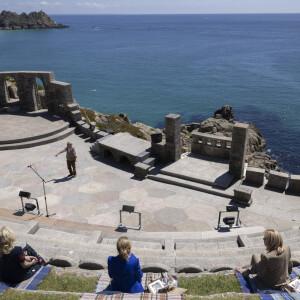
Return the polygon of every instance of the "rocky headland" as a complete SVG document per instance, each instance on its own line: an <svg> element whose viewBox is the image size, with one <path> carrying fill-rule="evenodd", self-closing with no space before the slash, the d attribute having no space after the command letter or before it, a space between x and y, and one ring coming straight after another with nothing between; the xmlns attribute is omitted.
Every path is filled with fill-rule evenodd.
<svg viewBox="0 0 300 300"><path fill-rule="evenodd" d="M101 129L105 130L109 129L115 132L128 132L136 137L151 141L151 134L155 132L160 132L164 135L164 129L154 128L139 122L133 123L130 120L127 114L121 112L119 115L113 114L102 114L91 109L81 108L82 116L89 122L96 122L96 126ZM181 128L182 146L182 152L189 152L191 148L192 138L191 139L192 132L202 132L222 136L231 137L233 132L234 118L231 106L225 105L221 109L216 111L213 117L206 120L200 123L182 124ZM251 166L266 169L266 171L275 170L280 171L277 165L277 161L272 159L272 157L264 153L266 142L258 128L251 124L250 123L249 134L249 141L247 149L246 161L250 167Z"/></svg>
<svg viewBox="0 0 300 300"><path fill-rule="evenodd" d="M3 10L0 16L0 30L8 30L31 29L46 29L57 28L59 29L64 28L68 28L68 26L62 24L58 24L52 19L43 11L37 12L32 12L28 14L24 13L19 15L13 12Z"/></svg>

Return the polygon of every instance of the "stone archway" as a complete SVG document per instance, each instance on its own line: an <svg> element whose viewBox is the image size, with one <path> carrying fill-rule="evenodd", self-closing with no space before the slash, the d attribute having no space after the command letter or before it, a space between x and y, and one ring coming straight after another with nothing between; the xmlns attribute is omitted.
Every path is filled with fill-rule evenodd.
<svg viewBox="0 0 300 300"><path fill-rule="evenodd" d="M46 90L44 82L41 78L37 76L33 84L33 92L32 90L33 99L36 104L36 106L38 110L43 109L48 109L46 98Z"/></svg>
<svg viewBox="0 0 300 300"><path fill-rule="evenodd" d="M4 81L5 93L6 98L5 100L8 105L18 105L20 102L18 91L18 87L17 82L14 77L10 76L6 76Z"/></svg>

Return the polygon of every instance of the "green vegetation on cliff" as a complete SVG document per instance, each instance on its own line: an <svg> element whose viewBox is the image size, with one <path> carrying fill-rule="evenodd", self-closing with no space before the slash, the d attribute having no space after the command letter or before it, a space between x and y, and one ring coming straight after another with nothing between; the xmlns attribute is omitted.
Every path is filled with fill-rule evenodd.
<svg viewBox="0 0 300 300"><path fill-rule="evenodd" d="M123 114L115 115L117 114L105 114L105 115L98 113L91 109L83 108L81 106L80 110L87 123L96 122L97 127L102 130L112 130L116 133L121 132L127 132L136 137L146 140L147 138L144 132L139 128L131 123L127 115Z"/></svg>

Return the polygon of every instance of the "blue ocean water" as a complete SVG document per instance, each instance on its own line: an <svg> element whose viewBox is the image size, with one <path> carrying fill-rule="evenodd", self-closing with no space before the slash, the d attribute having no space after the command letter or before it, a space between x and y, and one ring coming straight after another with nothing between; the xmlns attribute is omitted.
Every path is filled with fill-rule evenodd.
<svg viewBox="0 0 300 300"><path fill-rule="evenodd" d="M128 113L131 120L140 121L153 126L163 126L164 116L170 112L182 114L182 122L201 121L213 115L213 112L225 104L232 105L236 120L255 124L262 132L267 141L266 151L278 160L280 166L293 173L300 175L300 14L276 14L272 15L97 15L93 16L69 15L60 15L52 16L56 22L71 25L70 29L50 30L0 31L0 53L2 70L54 70L57 80L71 82L75 99L82 106L89 107L104 113Z"/></svg>

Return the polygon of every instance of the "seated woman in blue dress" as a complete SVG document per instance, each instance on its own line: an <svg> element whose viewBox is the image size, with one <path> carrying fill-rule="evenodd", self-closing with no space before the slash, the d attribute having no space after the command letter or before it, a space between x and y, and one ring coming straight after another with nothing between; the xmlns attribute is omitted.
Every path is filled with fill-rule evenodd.
<svg viewBox="0 0 300 300"><path fill-rule="evenodd" d="M140 267L139 259L134 256L131 252L131 243L129 238L125 237L120 237L117 243L117 248L119 255L114 257L115 256L109 256L108 261L108 271L109 275L112 279L110 287L110 290L114 291L118 291L126 293L140 293L144 291L141 281L143 274Z"/></svg>
<svg viewBox="0 0 300 300"><path fill-rule="evenodd" d="M44 260L40 258L34 250L30 248L30 249L36 256L25 256L26 248L22 249L22 247L14 246L15 240L15 235L12 230L5 226L0 229L0 270L1 280L7 283L15 284L28 279L34 275L40 268Z"/></svg>

